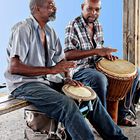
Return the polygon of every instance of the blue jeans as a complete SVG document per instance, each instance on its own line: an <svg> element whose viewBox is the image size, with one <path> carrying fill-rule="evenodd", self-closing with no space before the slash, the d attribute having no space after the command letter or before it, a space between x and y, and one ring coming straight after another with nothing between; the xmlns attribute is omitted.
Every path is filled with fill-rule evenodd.
<svg viewBox="0 0 140 140"><path fill-rule="evenodd" d="M129 91L125 98L127 99L125 99L121 101L120 101L119 105L118 116L119 121L120 120L126 117L129 112L132 102L136 89L136 87L138 83L140 75L140 69L138 69L138 74L134 80L132 88L132 93L130 92Z"/></svg>
<svg viewBox="0 0 140 140"><path fill-rule="evenodd" d="M66 129L72 138L72 140L94 140L94 136L93 132L92 132L79 109L78 105L75 102L75 101L65 95L61 92L55 91L52 87L40 82L31 82L23 85L19 87L14 91L13 90L12 95L16 98L26 100L32 103L39 110L44 113L46 113L47 116L63 123ZM100 102L98 98L93 101L93 111L90 112L92 120L93 120L95 126L97 126L97 129L100 134L103 138L105 140L128 140L128 138L123 135L121 129L116 125L114 123Z"/></svg>
<svg viewBox="0 0 140 140"><path fill-rule="evenodd" d="M101 101L102 105L106 108L107 104L106 103L107 90L108 82L106 76L94 68L86 68L84 69L83 69L77 72L73 75L73 79L74 79L83 83L84 85L89 86L95 91Z"/></svg>

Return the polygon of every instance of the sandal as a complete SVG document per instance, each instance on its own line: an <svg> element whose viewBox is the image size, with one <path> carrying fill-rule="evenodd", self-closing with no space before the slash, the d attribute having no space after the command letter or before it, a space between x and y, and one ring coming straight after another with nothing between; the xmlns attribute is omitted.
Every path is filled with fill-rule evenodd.
<svg viewBox="0 0 140 140"><path fill-rule="evenodd" d="M124 126L135 127L139 124L136 122L136 121L128 119L129 118L125 118L121 119L119 122L118 120L118 125Z"/></svg>

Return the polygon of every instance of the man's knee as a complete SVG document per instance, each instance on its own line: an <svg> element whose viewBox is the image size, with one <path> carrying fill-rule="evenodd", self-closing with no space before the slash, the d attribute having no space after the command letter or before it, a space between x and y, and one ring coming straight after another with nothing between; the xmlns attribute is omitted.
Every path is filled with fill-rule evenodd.
<svg viewBox="0 0 140 140"><path fill-rule="evenodd" d="M64 99L62 104L63 108L65 108L67 110L75 110L79 109L78 106L74 100L66 96Z"/></svg>

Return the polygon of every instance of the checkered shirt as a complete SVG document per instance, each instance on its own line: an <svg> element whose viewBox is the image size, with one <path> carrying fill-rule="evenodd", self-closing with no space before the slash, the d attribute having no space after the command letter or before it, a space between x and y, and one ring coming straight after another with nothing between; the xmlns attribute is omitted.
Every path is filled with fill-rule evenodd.
<svg viewBox="0 0 140 140"><path fill-rule="evenodd" d="M94 34L93 39L91 39L89 33L87 31L87 25L85 21L81 15L73 20L73 21L69 23L65 30L65 48L64 50L65 52L71 50L90 50L96 48L101 48L103 45L104 41L103 36L103 32L101 24L100 24L97 19L94 23ZM89 57L78 60L77 61L77 67L72 70L72 75L76 72L80 70L81 69L86 68L93 67L95 66L95 62L99 59L99 56L94 56L96 55ZM95 41L92 41L93 40Z"/></svg>

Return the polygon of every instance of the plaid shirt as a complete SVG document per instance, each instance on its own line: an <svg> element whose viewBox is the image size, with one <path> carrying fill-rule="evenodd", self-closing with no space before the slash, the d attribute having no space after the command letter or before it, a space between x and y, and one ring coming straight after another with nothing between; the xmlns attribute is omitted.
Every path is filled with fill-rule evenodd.
<svg viewBox="0 0 140 140"><path fill-rule="evenodd" d="M65 34L65 52L71 50L90 50L96 48L101 48L103 45L104 41L103 37L103 33L102 28L100 24L97 20L94 23L94 34L93 39L91 39L89 33L87 31L87 25L82 16L82 15L78 17L73 20L75 21L70 22L68 26L66 27ZM77 61L77 67L72 70L72 75L76 72L81 69L90 67L94 67L95 62L99 59L99 56L94 56L96 55L92 56L78 60Z"/></svg>

